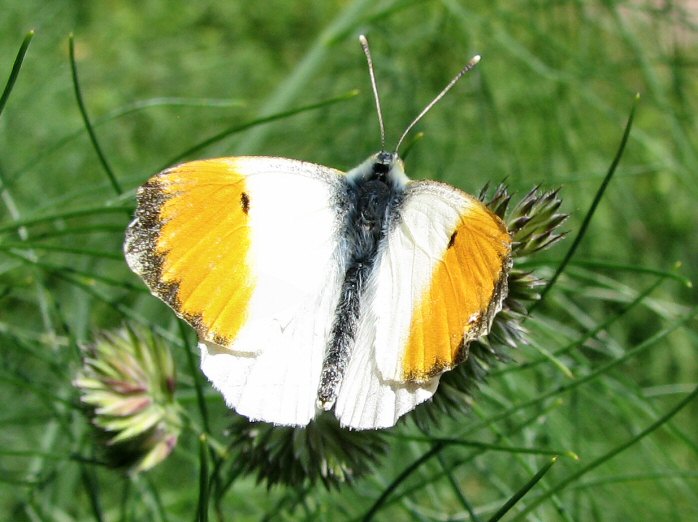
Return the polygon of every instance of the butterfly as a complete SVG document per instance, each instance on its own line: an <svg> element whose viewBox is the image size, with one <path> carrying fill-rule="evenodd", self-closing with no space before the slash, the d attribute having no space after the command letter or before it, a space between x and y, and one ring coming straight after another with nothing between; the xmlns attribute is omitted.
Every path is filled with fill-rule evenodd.
<svg viewBox="0 0 698 522"><path fill-rule="evenodd" d="M433 396L443 373L467 359L469 343L487 333L507 294L507 279L511 264L512 239L504 223L478 199L442 182L409 180L397 152L386 151L383 144L381 150L347 173L324 166L286 158L243 156L192 161L169 168L148 180L138 191L136 215L127 230L124 248L127 263L155 294L198 332L202 371L234 411L253 420L289 426L305 426L323 411L332 411L342 426L357 430L393 427L399 418ZM421 117L480 59L476 56L408 127L395 148ZM383 123L368 42L360 37L368 63L384 143Z"/></svg>

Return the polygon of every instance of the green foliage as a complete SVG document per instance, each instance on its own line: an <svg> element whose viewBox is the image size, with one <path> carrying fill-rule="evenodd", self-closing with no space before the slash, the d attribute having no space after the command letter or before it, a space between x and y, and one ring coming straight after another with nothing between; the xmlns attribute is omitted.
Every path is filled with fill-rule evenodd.
<svg viewBox="0 0 698 522"><path fill-rule="evenodd" d="M697 15L683 2L550 0L526 2L440 0L212 2L53 2L8 0L0 17L0 386L3 399L0 436L0 518L11 520L180 520L210 513L211 520L306 519L446 519L483 521L503 514L507 520L689 520L698 518L698 433L695 292L687 283L698 276L696 96L698 87L692 59L698 47ZM406 421L366 451L386 452L379 465L350 485L327 489L321 483L266 488L244 472L266 455L238 455L227 432L234 418L198 372L193 338L127 269L121 255L122 236L133 209L135 187L176 160L245 153L286 156L348 169L379 147L378 128L358 33L369 36L386 120L388 148L428 100L476 53L484 59L417 127L425 137L412 143L406 169L411 177L440 179L473 193L486 182L506 181L518 200L534 186L561 187L568 240L516 267L550 278L580 229L616 153L636 92L641 96L625 153L568 265L525 325L531 341L509 352L513 360L495 366L465 415L445 416L435 425ZM177 399L189 416L173 455L145 475L131 478L104 467L72 381L81 364L81 345L93 343L97 331L119 327L126 320L149 327L170 346L178 371ZM81 112L70 62L69 34L74 33L75 76L84 105ZM528 236L530 248L547 239Z"/></svg>

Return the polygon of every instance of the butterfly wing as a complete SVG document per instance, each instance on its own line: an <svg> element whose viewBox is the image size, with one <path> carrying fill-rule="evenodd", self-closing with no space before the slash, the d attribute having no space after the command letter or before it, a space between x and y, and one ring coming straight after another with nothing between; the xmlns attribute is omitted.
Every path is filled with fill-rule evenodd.
<svg viewBox="0 0 698 522"><path fill-rule="evenodd" d="M360 314L354 351L338 396L335 412L343 424L359 428L392 426L399 417L433 395L437 387L440 374L463 361L467 355L468 343L488 332L493 317L500 309L507 292L506 281L510 265L511 239L503 222L475 198L447 185L431 181L415 181L408 184L402 201L390 215L386 235L381 244Z"/></svg>
<svg viewBox="0 0 698 522"><path fill-rule="evenodd" d="M153 177L139 189L136 217L128 228L124 252L130 268L144 279L152 292L195 328L200 338L203 371L234 409L252 419L292 425L304 425L314 416L316 393L326 344L342 282L346 254L339 239L343 220L345 185L342 172L317 165L282 158L236 157L192 162L176 166Z"/></svg>

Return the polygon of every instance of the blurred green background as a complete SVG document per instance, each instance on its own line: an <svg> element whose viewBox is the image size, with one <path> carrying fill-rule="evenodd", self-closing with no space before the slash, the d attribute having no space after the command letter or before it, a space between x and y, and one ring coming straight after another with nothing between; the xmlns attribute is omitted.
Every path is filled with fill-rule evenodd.
<svg viewBox="0 0 698 522"><path fill-rule="evenodd" d="M89 426L77 408L71 379L79 365L77 345L133 316L177 332L173 315L147 292L121 259L121 245L137 186L159 170L179 160L239 154L279 155L349 169L379 148L378 126L358 34L365 33L371 43L390 147L408 123L474 53L484 59L417 127L424 137L411 148L405 169L411 177L439 179L476 194L486 181L503 181L520 195L534 186L562 187L569 239L534 260L542 274L550 275L571 243L617 150L636 93L641 94L634 126L622 161L571 264L527 326L533 342L514 351L506 372L494 375L476 398L472 418L445 425L439 433L451 436L470 421L483 425L470 439L571 451L581 460L563 458L509 514L507 520L698 520L698 408L694 402L639 442L630 443L695 388L698 375L694 289L687 284L698 276L698 152L695 114L698 89L698 4L690 1L465 1L459 0L202 2L149 2L4 0L0 6L0 85L4 85L24 35L36 30L15 86L0 117L0 358L0 426L0 518L11 520L94 520L149 520L164 511L174 520L193 517L198 493L197 434L185 434L174 456L143 478L130 480L105 469L91 469L99 490L99 511L85 489L85 472L74 456L92 454ZM547 458L457 446L416 470L379 516L421 520L485 520L545 463ZM248 477L234 484L222 505L230 521L276 514L287 518L352 519L362 516L404 467L428 450L428 445L395 437L388 456L371 476L339 491L264 487ZM101 147L124 193L116 194L90 142L76 102L68 53L68 35L73 32L81 92ZM187 150L229 128L354 91L359 96L237 132L187 155ZM228 423L227 411L216 393L206 394L219 437ZM181 364L182 403L192 404L192 377ZM660 285L625 314L624 307L660 279ZM557 359L544 356L577 341L575 348ZM610 319L610 323L584 342L579 337ZM561 387L593 375L568 393ZM536 396L530 408L515 408ZM534 506L533 499L553 491Z"/></svg>

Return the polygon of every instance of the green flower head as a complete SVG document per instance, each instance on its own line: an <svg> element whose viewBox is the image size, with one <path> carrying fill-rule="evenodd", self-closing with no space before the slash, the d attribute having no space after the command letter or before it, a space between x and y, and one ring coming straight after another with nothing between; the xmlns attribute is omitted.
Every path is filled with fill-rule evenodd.
<svg viewBox="0 0 698 522"><path fill-rule="evenodd" d="M181 411L174 397L176 377L175 368L170 352L162 342L151 333L126 327L117 331L101 333L94 343L84 348L83 366L73 383L80 391L82 403L87 406L91 422L98 430L108 464L114 467L128 469L132 474L148 470L166 458L176 445L181 428Z"/></svg>

